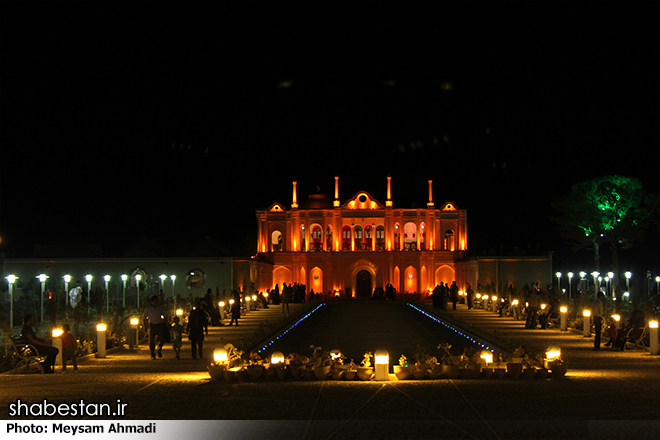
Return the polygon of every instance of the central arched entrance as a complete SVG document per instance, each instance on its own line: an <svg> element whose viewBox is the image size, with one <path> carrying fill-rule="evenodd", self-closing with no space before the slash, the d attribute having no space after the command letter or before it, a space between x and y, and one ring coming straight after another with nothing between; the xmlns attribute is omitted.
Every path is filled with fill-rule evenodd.
<svg viewBox="0 0 660 440"><path fill-rule="evenodd" d="M356 286L355 290L356 298L370 298L372 293L372 277L371 273L367 270L360 270L356 275Z"/></svg>

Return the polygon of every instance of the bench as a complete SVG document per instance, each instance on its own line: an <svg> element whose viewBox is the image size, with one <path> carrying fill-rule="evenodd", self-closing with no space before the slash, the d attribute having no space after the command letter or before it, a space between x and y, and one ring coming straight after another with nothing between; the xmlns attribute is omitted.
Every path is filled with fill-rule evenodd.
<svg viewBox="0 0 660 440"><path fill-rule="evenodd" d="M44 371L41 363L46 359L46 355L40 355L39 352L35 346L28 343L19 336L12 336L10 339L13 347L19 359L20 359L16 366L12 371L15 374L39 373L43 374Z"/></svg>
<svg viewBox="0 0 660 440"><path fill-rule="evenodd" d="M649 337L649 327L648 322L643 329L630 329L626 335L624 346L627 350L627 343L634 343L636 347L646 348L649 345L645 342Z"/></svg>

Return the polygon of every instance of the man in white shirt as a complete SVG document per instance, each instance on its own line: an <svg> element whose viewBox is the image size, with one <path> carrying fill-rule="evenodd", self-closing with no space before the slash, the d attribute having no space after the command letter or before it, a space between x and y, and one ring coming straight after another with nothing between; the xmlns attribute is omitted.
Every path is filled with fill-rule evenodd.
<svg viewBox="0 0 660 440"><path fill-rule="evenodd" d="M146 306L143 312L143 320L147 318L149 325L149 346L151 353L151 358L155 359L156 355L155 338L158 335L159 343L157 353L159 358L162 357L162 348L165 341L166 343L166 333L169 332L166 319L167 313L165 309L160 305L158 295L151 296L150 305Z"/></svg>

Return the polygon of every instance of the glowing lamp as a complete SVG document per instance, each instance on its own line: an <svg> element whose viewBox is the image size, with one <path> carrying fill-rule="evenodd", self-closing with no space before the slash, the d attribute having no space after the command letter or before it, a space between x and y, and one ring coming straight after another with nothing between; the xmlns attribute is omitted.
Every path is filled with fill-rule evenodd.
<svg viewBox="0 0 660 440"><path fill-rule="evenodd" d="M220 349L215 349L213 353L213 358L215 363L227 363L228 361L228 355L227 350L223 348L218 348Z"/></svg>
<svg viewBox="0 0 660 440"><path fill-rule="evenodd" d="M230 305L232 305L236 302L235 301L234 299L230 299L229 302Z"/></svg>
<svg viewBox="0 0 660 440"><path fill-rule="evenodd" d="M139 318L135 317L132 317L130 320L130 325L133 326L137 326L139 323Z"/></svg>
<svg viewBox="0 0 660 440"><path fill-rule="evenodd" d="M489 296L487 295L483 295L482 298L484 300L488 300Z"/></svg>
<svg viewBox="0 0 660 440"><path fill-rule="evenodd" d="M183 316L184 311L182 310L184 309L177 309L175 313L177 317L178 315L179 317Z"/></svg>
<svg viewBox="0 0 660 440"><path fill-rule="evenodd" d="M97 333L97 349L96 358L106 358L106 335L107 325L104 323L100 323L96 325Z"/></svg>
<svg viewBox="0 0 660 440"><path fill-rule="evenodd" d="M649 328L650 350L650 355L658 355L660 352L659 348L658 333L658 320L650 320L649 323Z"/></svg>
<svg viewBox="0 0 660 440"><path fill-rule="evenodd" d="M547 305L548 304L541 304L541 309L544 310L546 309Z"/></svg>
<svg viewBox="0 0 660 440"><path fill-rule="evenodd" d="M613 314L612 317L616 323L618 329L620 323L620 319L621 319L620 315L616 314Z"/></svg>
<svg viewBox="0 0 660 440"><path fill-rule="evenodd" d="M561 359L561 352L560 348L555 346L550 346L546 351L546 359L550 361L554 361L560 359Z"/></svg>
<svg viewBox="0 0 660 440"><path fill-rule="evenodd" d="M481 298L481 294L479 293L477 293L476 296L477 299L480 299Z"/></svg>
<svg viewBox="0 0 660 440"><path fill-rule="evenodd" d="M338 361L341 357L342 355L339 349L334 349L330 351L330 356L332 361Z"/></svg>
<svg viewBox="0 0 660 440"><path fill-rule="evenodd" d="M482 358L486 364L486 365L492 363L493 361L493 356L492 352L488 351L489 350L485 350L481 352L480 356L481 360Z"/></svg>
<svg viewBox="0 0 660 440"><path fill-rule="evenodd" d="M374 353L375 375L375 380L382 381L389 381L389 353L385 350L379 349Z"/></svg>
<svg viewBox="0 0 660 440"><path fill-rule="evenodd" d="M590 320L591 315L591 311L589 310L584 310L583 313L583 336L586 337L590 337L591 319Z"/></svg>
<svg viewBox="0 0 660 440"><path fill-rule="evenodd" d="M51 333L52 337L53 338L57 338L61 336L63 334L63 330L60 328L55 328L57 329L53 329Z"/></svg>
<svg viewBox="0 0 660 440"><path fill-rule="evenodd" d="M567 319L568 307L566 306L561 306L560 309L560 331L567 331Z"/></svg>
<svg viewBox="0 0 660 440"><path fill-rule="evenodd" d="M517 306L519 303L520 302L516 299L512 301L512 305L515 306Z"/></svg>
<svg viewBox="0 0 660 440"><path fill-rule="evenodd" d="M283 365L285 363L285 359L283 353L278 351L279 352L274 352L271 356L271 364L275 365L279 364Z"/></svg>
<svg viewBox="0 0 660 440"><path fill-rule="evenodd" d="M254 301L258 300L257 299L257 295L252 295L251 299Z"/></svg>
<svg viewBox="0 0 660 440"><path fill-rule="evenodd" d="M220 308L224 308L225 307L225 303L224 301L220 301L218 304Z"/></svg>
<svg viewBox="0 0 660 440"><path fill-rule="evenodd" d="M122 274L121 276L121 280L125 282L127 281L128 277L126 274Z"/></svg>
<svg viewBox="0 0 660 440"><path fill-rule="evenodd" d="M246 296L245 299L246 302L249 302L251 300L250 296Z"/></svg>

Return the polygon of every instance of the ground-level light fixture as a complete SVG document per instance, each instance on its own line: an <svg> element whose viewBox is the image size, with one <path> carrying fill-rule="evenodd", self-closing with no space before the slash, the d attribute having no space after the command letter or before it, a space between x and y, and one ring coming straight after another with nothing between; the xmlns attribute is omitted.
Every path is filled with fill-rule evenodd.
<svg viewBox="0 0 660 440"><path fill-rule="evenodd" d="M658 320L653 320L649 322L649 327L650 349L650 355L659 355L658 328Z"/></svg>
<svg viewBox="0 0 660 440"><path fill-rule="evenodd" d="M59 351L56 357L55 361L55 365L62 365L62 356L63 352L62 341L61 337L64 332L62 328L55 328L51 330L52 342L52 346L58 349Z"/></svg>
<svg viewBox="0 0 660 440"><path fill-rule="evenodd" d="M566 306L561 306L560 309L560 331L567 331L567 319L568 307Z"/></svg>
<svg viewBox="0 0 660 440"><path fill-rule="evenodd" d="M590 337L591 319L591 311L587 309L583 310L583 336L586 337Z"/></svg>
<svg viewBox="0 0 660 440"><path fill-rule="evenodd" d="M380 349L374 353L375 376L375 380L380 381L389 381L389 354L386 350Z"/></svg>
<svg viewBox="0 0 660 440"><path fill-rule="evenodd" d="M278 352L274 352L271 356L271 364L274 365L284 365L285 361L285 358L282 352L276 351Z"/></svg>
<svg viewBox="0 0 660 440"><path fill-rule="evenodd" d="M480 358L483 359L486 365L491 364L493 361L493 353L488 350L483 350L480 354Z"/></svg>
<svg viewBox="0 0 660 440"><path fill-rule="evenodd" d="M106 337L107 325L104 323L100 323L96 325L97 335L97 351L96 358L106 358Z"/></svg>
<svg viewBox="0 0 660 440"><path fill-rule="evenodd" d="M224 364L228 363L228 354L226 349L224 348L214 349L213 356L214 362L217 364Z"/></svg>

